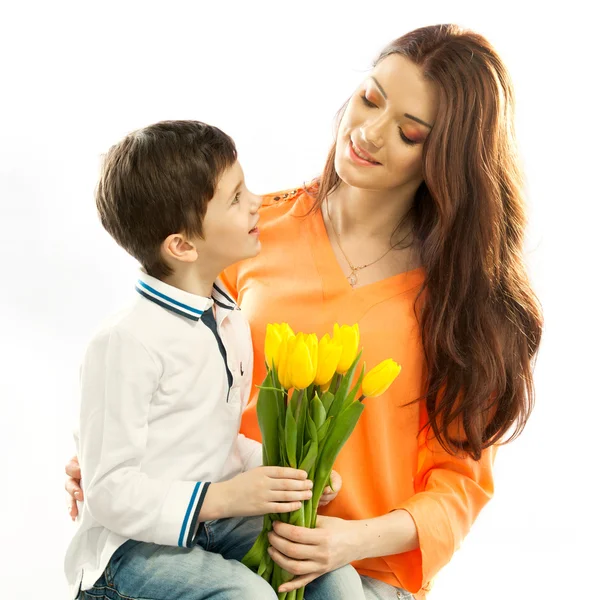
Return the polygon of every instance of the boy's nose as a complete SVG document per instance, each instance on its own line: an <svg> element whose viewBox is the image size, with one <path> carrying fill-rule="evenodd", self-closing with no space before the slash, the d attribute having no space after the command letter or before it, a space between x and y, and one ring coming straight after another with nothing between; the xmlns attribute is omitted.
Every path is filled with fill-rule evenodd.
<svg viewBox="0 0 600 600"><path fill-rule="evenodd" d="M251 208L253 212L257 212L260 207L262 203L262 197L254 194L251 194Z"/></svg>

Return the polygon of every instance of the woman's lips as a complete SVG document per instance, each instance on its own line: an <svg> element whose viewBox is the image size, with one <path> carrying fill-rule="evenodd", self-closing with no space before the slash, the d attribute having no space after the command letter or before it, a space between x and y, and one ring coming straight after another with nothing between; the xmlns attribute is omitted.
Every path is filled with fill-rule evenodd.
<svg viewBox="0 0 600 600"><path fill-rule="evenodd" d="M348 145L350 158L356 163L363 166L381 166L381 163L377 162L374 158L365 151L359 147L355 146L351 138Z"/></svg>

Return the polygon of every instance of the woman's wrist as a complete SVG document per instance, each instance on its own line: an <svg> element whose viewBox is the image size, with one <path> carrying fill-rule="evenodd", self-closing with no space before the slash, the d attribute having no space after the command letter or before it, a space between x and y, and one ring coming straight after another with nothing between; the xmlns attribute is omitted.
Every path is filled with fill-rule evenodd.
<svg viewBox="0 0 600 600"><path fill-rule="evenodd" d="M410 514L404 510L396 510L385 515L369 519L350 521L349 552L352 556L350 562L372 558L398 554L420 548L416 526Z"/></svg>

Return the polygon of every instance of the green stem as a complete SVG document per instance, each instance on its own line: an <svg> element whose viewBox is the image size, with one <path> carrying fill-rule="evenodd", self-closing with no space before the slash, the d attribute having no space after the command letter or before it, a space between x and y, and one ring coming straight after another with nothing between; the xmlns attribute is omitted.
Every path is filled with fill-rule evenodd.
<svg viewBox="0 0 600 600"><path fill-rule="evenodd" d="M339 389L343 376L340 374L336 372L334 376L334 381L331 383L334 388L333 394L335 395Z"/></svg>

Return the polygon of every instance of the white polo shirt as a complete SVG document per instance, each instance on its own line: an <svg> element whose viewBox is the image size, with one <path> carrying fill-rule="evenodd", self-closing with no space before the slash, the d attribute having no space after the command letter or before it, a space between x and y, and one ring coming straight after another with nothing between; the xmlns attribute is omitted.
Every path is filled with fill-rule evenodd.
<svg viewBox="0 0 600 600"><path fill-rule="evenodd" d="M131 307L109 320L93 338L86 351L81 373L81 403L78 447L85 501L79 505L78 528L67 551L65 569L73 599L81 590L90 589L101 575L115 550L129 539L164 545L192 547L196 540L198 517L209 483L226 480L243 471L261 465L262 445L239 434L241 416L250 395L253 363L250 330L245 318L219 282L215 283L211 299L188 293L142 273L136 288L139 295ZM216 309L215 322L220 341L209 325L213 303Z"/></svg>

